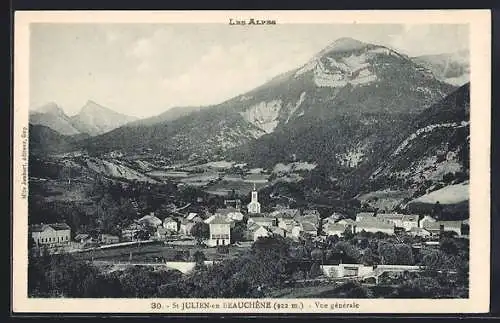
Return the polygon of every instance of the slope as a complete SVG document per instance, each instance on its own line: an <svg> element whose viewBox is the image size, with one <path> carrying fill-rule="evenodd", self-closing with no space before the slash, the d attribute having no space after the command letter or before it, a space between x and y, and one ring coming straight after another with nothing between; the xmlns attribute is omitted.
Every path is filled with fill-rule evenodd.
<svg viewBox="0 0 500 323"><path fill-rule="evenodd" d="M73 135L81 133L79 130L75 128L71 120L64 112L56 103L49 103L31 112L30 111L29 122L34 125L39 125L51 128L53 130L63 135Z"/></svg>
<svg viewBox="0 0 500 323"><path fill-rule="evenodd" d="M372 174L369 179L362 188L366 195L361 197L361 201L376 202L379 206L384 203L383 199L374 200L377 191L387 197L389 191L400 197L394 204L403 206L415 199L419 202L424 201L420 197L447 186L462 183L468 180L469 174L469 145L470 83L467 83L439 102L421 113L412 123L407 136L395 146L387 157ZM406 195L398 194L402 191L406 191Z"/></svg>
<svg viewBox="0 0 500 323"><path fill-rule="evenodd" d="M274 160L286 159L291 154L301 154L301 149L291 149L298 146L309 148L302 155L312 157L335 137L334 149L329 149L321 160L335 159L335 153L348 161L343 163L353 169L371 159L371 152L381 145L388 145L386 137L395 129L405 126L409 116L417 114L452 91L454 87L437 80L428 70L416 64L407 57L385 47L364 43L351 39L340 39L319 53L303 66L279 76L254 90L217 105L174 120L148 125L125 126L87 141L87 149L100 152L118 149L128 150L148 147L179 159L195 158L210 159L226 157L245 161L250 158L254 164L265 163L268 157L259 159L258 149L272 152ZM351 155L365 155L359 162L351 162ZM288 147L276 150L271 147Z"/></svg>
<svg viewBox="0 0 500 323"><path fill-rule="evenodd" d="M110 109L98 104L93 101L89 100L82 108L80 112L75 116L71 117L71 121L74 127L83 133L87 133L93 136L105 133L133 121L137 120L137 118L118 113Z"/></svg>
<svg viewBox="0 0 500 323"><path fill-rule="evenodd" d="M465 50L463 51L433 55L425 55L412 58L414 62L425 67L432 71L437 78L447 83L459 86L463 85L469 81L470 77L469 75L470 71L470 62L469 51Z"/></svg>

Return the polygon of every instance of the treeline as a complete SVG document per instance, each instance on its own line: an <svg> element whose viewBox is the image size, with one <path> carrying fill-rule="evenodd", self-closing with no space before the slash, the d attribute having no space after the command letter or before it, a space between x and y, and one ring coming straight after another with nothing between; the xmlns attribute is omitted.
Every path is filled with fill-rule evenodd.
<svg viewBox="0 0 500 323"><path fill-rule="evenodd" d="M430 294L430 288L440 289L443 297L455 297L448 285L447 274L437 274L441 270L456 270L458 278L453 283L462 290L468 289L468 250L463 246L450 239L443 239L439 249L420 255L413 255L409 249L396 244L386 243L379 241L375 243L368 242L365 249L348 241L331 241L332 247L326 251L316 248L312 242L305 242L302 246L292 245L290 240L279 237L268 237L257 240L249 251L237 258L230 258L210 266L203 265L204 256L200 253L193 257L197 264L192 274L184 275L177 271L156 271L149 267L130 267L125 270L108 272L97 268L92 264L78 260L69 255L55 255L30 258L28 270L28 285L30 297L78 297L82 298L123 297L129 298L170 297L222 298L241 297L268 297L274 291L288 287L301 286L303 279L311 279L322 275L320 264L339 254L345 255L344 262L359 262L370 264L376 263L382 254L385 259L380 263L397 263L410 264L420 261L430 269L423 274L414 277L406 283L400 282L408 294L413 290L425 290ZM349 283L339 290L337 296L345 294L355 297L369 297L374 294L361 285Z"/></svg>

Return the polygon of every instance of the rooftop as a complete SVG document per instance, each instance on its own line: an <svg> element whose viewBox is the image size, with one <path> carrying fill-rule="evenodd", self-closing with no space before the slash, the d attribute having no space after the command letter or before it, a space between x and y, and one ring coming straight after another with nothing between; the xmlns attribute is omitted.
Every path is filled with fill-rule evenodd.
<svg viewBox="0 0 500 323"><path fill-rule="evenodd" d="M216 210L215 214L227 215L231 213L241 213L241 211L235 208L231 207L226 207L228 208L220 208Z"/></svg>
<svg viewBox="0 0 500 323"><path fill-rule="evenodd" d="M208 224L230 224L232 223L225 218L226 217L220 216L215 216L214 219Z"/></svg>
<svg viewBox="0 0 500 323"><path fill-rule="evenodd" d="M30 232L41 232L45 230L50 227L51 228L57 231L64 230L71 230L71 228L65 223L54 223L50 224L35 224L30 226L29 228Z"/></svg>
<svg viewBox="0 0 500 323"><path fill-rule="evenodd" d="M325 228L326 231L331 230L341 231L345 230L345 226L341 224L337 223L329 223Z"/></svg>
<svg viewBox="0 0 500 323"><path fill-rule="evenodd" d="M371 228L388 229L392 229L394 228L394 224L387 223L383 222L378 219L374 218L366 218L362 220L357 222L356 225L359 228Z"/></svg>
<svg viewBox="0 0 500 323"><path fill-rule="evenodd" d="M376 218L389 219L400 219L404 221L418 221L419 216L417 215L411 215L392 213L380 213L382 214L377 214Z"/></svg>
<svg viewBox="0 0 500 323"><path fill-rule="evenodd" d="M303 222L301 222L301 226L304 231L317 231L317 228L313 223L305 221Z"/></svg>

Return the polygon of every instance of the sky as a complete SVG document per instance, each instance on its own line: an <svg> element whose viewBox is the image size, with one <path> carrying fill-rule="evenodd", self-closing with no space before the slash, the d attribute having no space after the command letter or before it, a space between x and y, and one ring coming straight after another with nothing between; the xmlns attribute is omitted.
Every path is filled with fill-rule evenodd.
<svg viewBox="0 0 500 323"><path fill-rule="evenodd" d="M260 26L233 26L222 24L48 24L37 23L30 25L30 109L35 109L50 102L55 102L69 115L76 115L87 101L91 100L123 114L142 118L157 115L172 107L193 106L216 104L251 90L278 75L303 65L317 53L337 39L343 37L350 37L366 42L388 46L410 56L445 53L468 49L469 34L467 25L439 25L299 24Z"/></svg>

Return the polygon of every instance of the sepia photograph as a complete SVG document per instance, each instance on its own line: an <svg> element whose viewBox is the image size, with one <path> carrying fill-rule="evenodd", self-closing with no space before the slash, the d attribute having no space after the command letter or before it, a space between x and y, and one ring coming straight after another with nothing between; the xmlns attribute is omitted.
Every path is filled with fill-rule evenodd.
<svg viewBox="0 0 500 323"><path fill-rule="evenodd" d="M152 15L127 13L91 16L83 13L28 13L16 29L16 57L15 122L17 131L15 189L13 263L20 285L16 295L37 311L62 307L66 301L87 306L72 311L94 311L92 301L99 299L101 310L118 307L127 312L125 301L141 300L138 312L405 312L405 304L416 301L411 311L453 312L487 310L489 295L489 73L489 12L475 10L436 15L429 11L364 15L331 12L322 20L310 15L276 12L226 12L210 13Z"/></svg>

